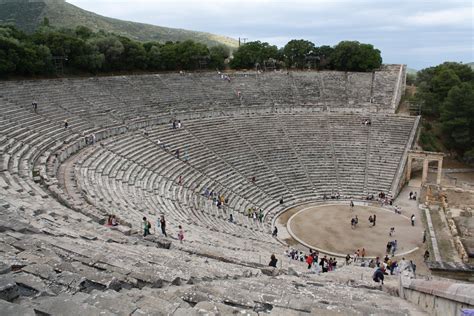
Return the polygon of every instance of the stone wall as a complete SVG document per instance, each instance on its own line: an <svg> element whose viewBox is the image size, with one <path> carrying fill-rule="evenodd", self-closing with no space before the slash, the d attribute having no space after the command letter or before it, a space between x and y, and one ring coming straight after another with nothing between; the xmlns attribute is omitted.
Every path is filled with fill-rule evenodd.
<svg viewBox="0 0 474 316"><path fill-rule="evenodd" d="M440 316L459 315L462 308L474 309L474 284L452 283L454 282L432 280L428 281L424 280L412 279L402 277L400 284L400 296L409 301L418 305L431 315Z"/></svg>

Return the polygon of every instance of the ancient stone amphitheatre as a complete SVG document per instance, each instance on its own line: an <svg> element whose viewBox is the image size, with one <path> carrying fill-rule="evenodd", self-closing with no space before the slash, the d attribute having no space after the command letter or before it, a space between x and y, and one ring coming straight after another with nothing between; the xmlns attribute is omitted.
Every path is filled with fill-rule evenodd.
<svg viewBox="0 0 474 316"><path fill-rule="evenodd" d="M324 197L339 194L338 202L346 208L351 198L362 208L373 204L364 200L367 195L383 192L395 197L402 188L407 153L413 144L419 117L394 114L405 84L405 65L387 65L372 73L324 72L231 72L230 83L215 73L186 73L70 79L12 81L0 81L0 202L0 315L143 315L252 314L391 315L424 314L420 307L397 296L398 277L387 277L388 291L371 281L372 269L353 266L341 267L324 275L309 274L304 263L290 262L283 254L287 247L283 238L273 238L271 233L279 215L294 207L316 202L324 204ZM219 208L203 194L207 189L224 197L225 203ZM155 224L161 214L166 216L168 238L162 236ZM145 215L152 222L151 237L142 238L142 219ZM263 209L263 222L246 217L248 208ZM385 248L375 244L368 254L383 257ZM117 227L104 226L109 215L115 215L120 223ZM269 269L268 263L272 252L278 257L278 269ZM418 221L416 242L408 250L420 243L423 229ZM183 226L185 237L183 244L177 240L178 225ZM172 120L181 121L181 128L172 129ZM351 230L346 218L340 222ZM289 234L282 225L280 235ZM36 113L31 105L34 101L38 104ZM235 222L228 222L231 213ZM381 238L386 242L388 231Z"/></svg>

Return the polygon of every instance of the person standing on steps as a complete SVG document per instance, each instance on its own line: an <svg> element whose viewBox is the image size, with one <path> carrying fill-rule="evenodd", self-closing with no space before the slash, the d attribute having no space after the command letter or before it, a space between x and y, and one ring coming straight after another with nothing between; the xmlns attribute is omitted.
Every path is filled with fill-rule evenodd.
<svg viewBox="0 0 474 316"><path fill-rule="evenodd" d="M179 225L178 228L179 228L178 235L178 239L180 242L181 243L183 242L184 238L184 230L183 230L181 225Z"/></svg>
<svg viewBox="0 0 474 316"><path fill-rule="evenodd" d="M273 232L272 233L272 237L277 237L278 233L278 229L275 225Z"/></svg>
<svg viewBox="0 0 474 316"><path fill-rule="evenodd" d="M269 263L269 266L272 267L276 268L277 267L277 263L278 259L277 260L275 254L272 254L271 257L271 259Z"/></svg>
<svg viewBox="0 0 474 316"><path fill-rule="evenodd" d="M66 118L64 121L64 128L67 129L69 125L68 121Z"/></svg>
<svg viewBox="0 0 474 316"><path fill-rule="evenodd" d="M424 230L423 235L423 243L426 243L426 230Z"/></svg>
<svg viewBox="0 0 474 316"><path fill-rule="evenodd" d="M144 231L143 236L146 237L148 235L150 235L150 231L151 225L149 221L148 221L146 217L143 217L143 227Z"/></svg>
<svg viewBox="0 0 474 316"><path fill-rule="evenodd" d="M162 234L166 237L167 237L166 228L166 221L164 215L161 215L160 222L160 226Z"/></svg>

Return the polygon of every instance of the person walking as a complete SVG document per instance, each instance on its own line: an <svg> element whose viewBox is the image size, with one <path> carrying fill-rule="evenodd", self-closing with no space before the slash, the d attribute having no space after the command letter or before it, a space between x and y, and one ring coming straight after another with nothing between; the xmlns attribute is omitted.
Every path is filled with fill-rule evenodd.
<svg viewBox="0 0 474 316"><path fill-rule="evenodd" d="M424 230L423 235L423 243L426 243L426 230Z"/></svg>
<svg viewBox="0 0 474 316"><path fill-rule="evenodd" d="M372 221L373 225L371 226L375 226L376 224L376 216L374 213L373 218L373 223Z"/></svg>
<svg viewBox="0 0 474 316"><path fill-rule="evenodd" d="M354 204L352 200L350 200L350 208L352 212L354 208Z"/></svg>
<svg viewBox="0 0 474 316"><path fill-rule="evenodd" d="M411 225L414 226L415 226L415 216L413 213L411 216Z"/></svg>

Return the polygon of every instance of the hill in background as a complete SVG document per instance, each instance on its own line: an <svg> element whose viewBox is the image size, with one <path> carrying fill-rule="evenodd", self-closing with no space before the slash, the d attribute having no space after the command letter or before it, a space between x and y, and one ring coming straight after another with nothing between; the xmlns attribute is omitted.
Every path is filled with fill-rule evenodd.
<svg viewBox="0 0 474 316"><path fill-rule="evenodd" d="M121 20L102 16L82 9L66 2L63 0L0 0L0 24L12 24L24 31L29 33L34 32L43 21L45 17L49 19L50 25L57 27L74 28L78 26L86 26L95 31L103 30L109 32L128 37L135 40L144 41L157 41L161 42L172 41L182 41L190 39L211 46L222 44L232 47L237 47L238 43L236 40L228 37L208 33L171 28Z"/></svg>

